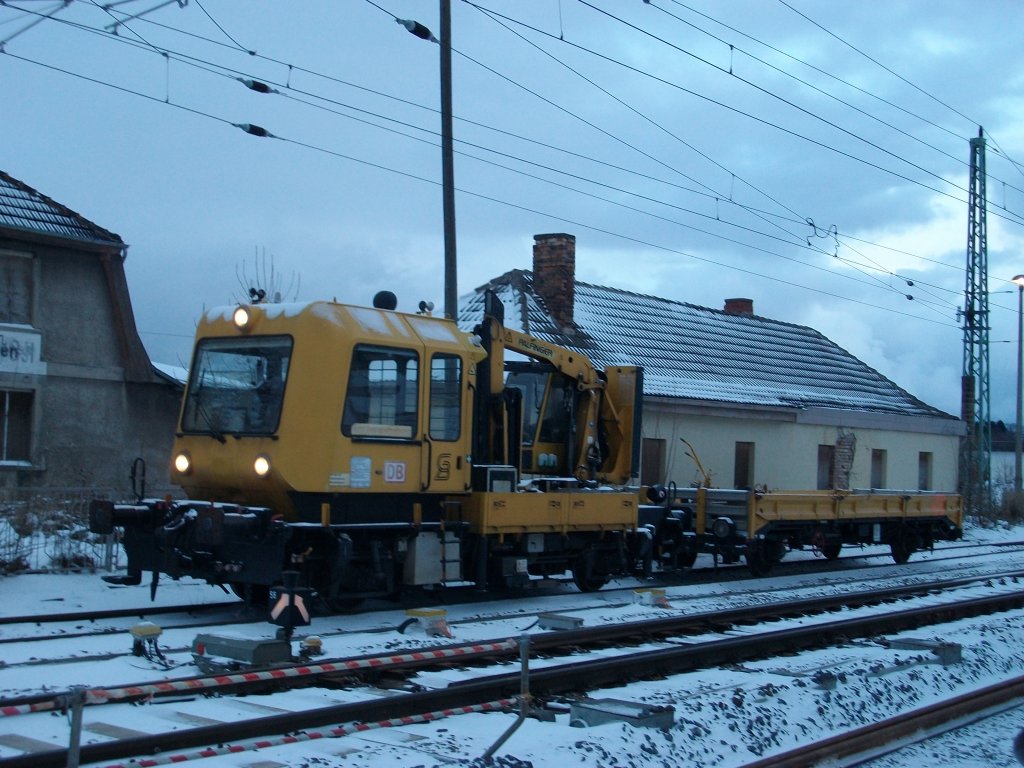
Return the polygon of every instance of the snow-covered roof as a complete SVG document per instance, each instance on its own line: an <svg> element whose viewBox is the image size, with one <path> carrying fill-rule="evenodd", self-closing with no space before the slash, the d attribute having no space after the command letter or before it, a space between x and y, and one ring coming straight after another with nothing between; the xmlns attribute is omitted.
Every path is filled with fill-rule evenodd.
<svg viewBox="0 0 1024 768"><path fill-rule="evenodd" d="M41 194L34 189L0 170L0 227L41 235L94 244L123 247L124 243L119 236L102 228L66 207Z"/></svg>
<svg viewBox="0 0 1024 768"><path fill-rule="evenodd" d="M805 408L820 407L952 419L956 418L926 404L813 329L755 315L732 313L576 281L575 286L574 329L560 329L534 291L532 272L512 270L460 299L459 323L468 330L483 317L485 290L492 290L504 305L506 326L584 353L599 365L632 364L644 366L644 395L769 407Z"/></svg>
<svg viewBox="0 0 1024 768"><path fill-rule="evenodd" d="M155 372L166 380L177 385L184 386L187 382L189 372L187 368L179 366L156 362L152 362L152 366Z"/></svg>

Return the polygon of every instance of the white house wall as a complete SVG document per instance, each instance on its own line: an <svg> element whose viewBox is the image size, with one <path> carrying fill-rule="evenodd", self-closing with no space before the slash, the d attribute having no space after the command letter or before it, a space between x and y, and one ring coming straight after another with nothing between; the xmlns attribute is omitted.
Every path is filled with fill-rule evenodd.
<svg viewBox="0 0 1024 768"><path fill-rule="evenodd" d="M754 442L753 484L776 489L814 489L818 485L818 445L835 445L841 433L851 433L857 438L850 478L850 488L870 488L872 449L886 450L886 469L885 484L889 489L918 489L919 453L932 453L931 490L955 492L957 487L958 422L936 423L925 420L917 426L924 431L908 431L906 422L898 424L899 429L879 429L874 419L871 426L856 425L857 415L851 415L847 426L839 424L801 423L799 412L765 412L753 409L717 409L711 414L700 414L695 407L682 414L674 407L645 402L643 437L665 440L666 479L684 486L699 481L701 476L682 439L688 440L716 487L733 487L736 442ZM641 477L643 483L656 482L655 478Z"/></svg>

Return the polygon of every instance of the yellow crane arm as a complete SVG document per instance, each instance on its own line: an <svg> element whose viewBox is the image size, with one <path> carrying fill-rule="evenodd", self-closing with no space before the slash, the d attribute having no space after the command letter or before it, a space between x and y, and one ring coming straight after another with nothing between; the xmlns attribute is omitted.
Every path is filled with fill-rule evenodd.
<svg viewBox="0 0 1024 768"><path fill-rule="evenodd" d="M604 389L604 384L591 360L585 355L544 341L530 335L502 327L501 337L504 347L538 360L548 362L560 372L576 380L579 390Z"/></svg>

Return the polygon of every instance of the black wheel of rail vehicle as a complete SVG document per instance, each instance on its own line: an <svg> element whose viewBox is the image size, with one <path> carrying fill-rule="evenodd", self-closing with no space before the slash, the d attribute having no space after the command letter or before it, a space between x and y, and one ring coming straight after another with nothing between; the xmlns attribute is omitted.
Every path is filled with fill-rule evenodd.
<svg viewBox="0 0 1024 768"><path fill-rule="evenodd" d="M782 542L770 540L758 540L747 543L745 557L749 572L756 577L768 576L774 565L783 559L785 552L785 547Z"/></svg>
<svg viewBox="0 0 1024 768"><path fill-rule="evenodd" d="M269 593L270 589L267 585L249 584L237 582L232 582L229 587L235 595L249 604L257 606L266 606L269 602Z"/></svg>
<svg viewBox="0 0 1024 768"><path fill-rule="evenodd" d="M325 601L329 609L334 613L352 613L359 609L363 604L365 600L360 597L336 597L327 599Z"/></svg>
<svg viewBox="0 0 1024 768"><path fill-rule="evenodd" d="M590 568L590 576L587 575L587 560L586 556L581 554L575 560L572 567L572 574L574 583L580 591L586 593L598 591L607 583L607 575L597 573L593 567Z"/></svg>
<svg viewBox="0 0 1024 768"><path fill-rule="evenodd" d="M688 569L692 568L698 556L697 550L689 547L681 547L675 551L674 556L675 566L682 569Z"/></svg>
<svg viewBox="0 0 1024 768"><path fill-rule="evenodd" d="M822 554L827 560L832 561L836 560L839 556L842 548L842 542L826 542L819 548Z"/></svg>
<svg viewBox="0 0 1024 768"><path fill-rule="evenodd" d="M769 574L774 564L765 554L763 547L756 545L748 545L745 557L748 569L751 574L756 577L762 577Z"/></svg>
<svg viewBox="0 0 1024 768"><path fill-rule="evenodd" d="M906 564L910 558L911 554L915 551L913 543L913 537L904 532L897 534L890 544L891 554L893 559L896 564Z"/></svg>

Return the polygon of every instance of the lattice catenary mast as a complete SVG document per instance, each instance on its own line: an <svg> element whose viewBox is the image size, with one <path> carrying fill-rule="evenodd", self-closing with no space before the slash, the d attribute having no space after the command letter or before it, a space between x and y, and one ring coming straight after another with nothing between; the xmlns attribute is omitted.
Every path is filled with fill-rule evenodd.
<svg viewBox="0 0 1024 768"><path fill-rule="evenodd" d="M979 128L979 136L970 140L970 169L966 279L963 319L963 359L961 416L966 424L966 433L962 439L959 465L960 485L966 511L987 512L991 502L990 494L991 428L989 404L989 314L987 284L987 247L985 141L983 129Z"/></svg>

